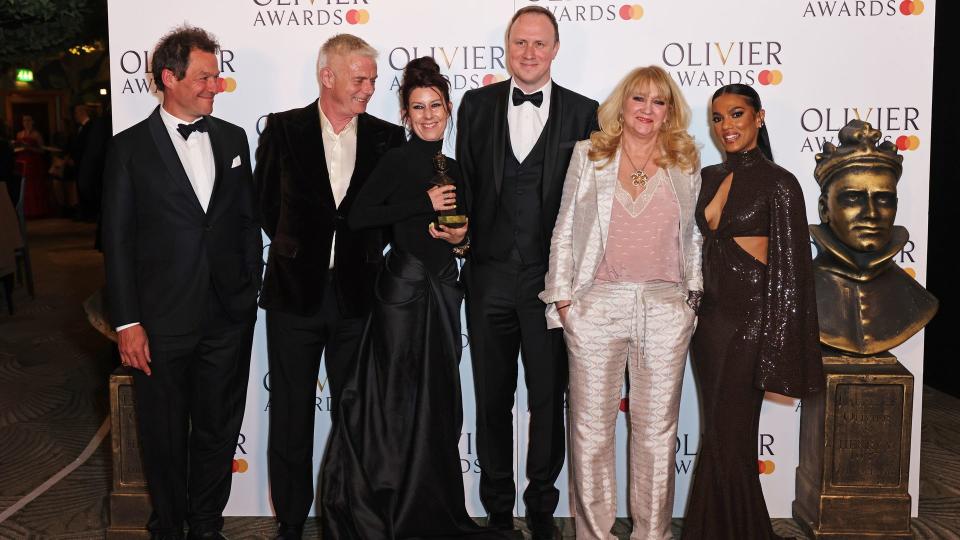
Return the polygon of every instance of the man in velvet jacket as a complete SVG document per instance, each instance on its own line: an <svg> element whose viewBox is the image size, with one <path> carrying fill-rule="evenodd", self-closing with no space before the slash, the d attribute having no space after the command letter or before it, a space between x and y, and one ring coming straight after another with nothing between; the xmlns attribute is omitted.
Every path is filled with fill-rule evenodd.
<svg viewBox="0 0 960 540"><path fill-rule="evenodd" d="M221 538L222 514L230 493L233 460L243 415L261 269L261 233L256 213L248 142L242 128L210 116L220 83L216 41L202 29L181 26L163 38L152 55L152 71L164 102L143 121L114 136L104 172L103 231L108 312L117 333L122 363L133 368L135 400L144 471L154 511L148 525L154 539L182 539L184 519L190 526L188 539Z"/></svg>
<svg viewBox="0 0 960 540"><path fill-rule="evenodd" d="M254 175L259 194L264 229L271 240L260 305L266 310L270 392L268 461L272 500L279 523L278 538L299 538L314 495L312 462L314 417L319 363L323 354L335 412L341 388L355 356L363 326L373 300L373 282L382 261L384 238L380 230L352 231L347 221L352 202L384 152L404 142L404 129L364 113L377 78L376 50L357 36L342 34L332 37L321 47L317 64L320 98L305 107L269 115L257 149L257 163Z"/></svg>
<svg viewBox="0 0 960 540"><path fill-rule="evenodd" d="M471 230L471 253L464 274L477 415L478 457L481 469L480 497L494 527L511 530L516 487L513 476L513 432L512 413L517 375L517 357L521 350L529 399L530 425L526 470L529 483L524 493L528 524L535 539L554 537L553 514L560 498L555 483L564 462L564 395L567 384L567 358L561 330L547 330L544 304L536 297L543 289L552 232L560 204L563 182L575 143L597 129L597 102L562 87L551 81L550 66L559 49L559 30L553 14L539 5L518 9L507 30L507 56L512 79L466 92L458 112L457 158L461 166Z"/></svg>

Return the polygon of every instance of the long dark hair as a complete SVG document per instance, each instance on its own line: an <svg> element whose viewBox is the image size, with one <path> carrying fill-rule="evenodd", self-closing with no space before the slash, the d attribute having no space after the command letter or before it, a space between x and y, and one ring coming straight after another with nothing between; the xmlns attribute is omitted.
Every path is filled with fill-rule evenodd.
<svg viewBox="0 0 960 540"><path fill-rule="evenodd" d="M711 99L711 105L719 96L727 94L733 94L741 96L745 98L757 114L762 108L761 100L758 93L751 86L737 83L738 84L730 84L719 88L713 95ZM765 120L759 130L758 137L758 146L766 157L773 162L772 150Z"/></svg>
<svg viewBox="0 0 960 540"><path fill-rule="evenodd" d="M451 127L450 95L449 91L450 85L449 80L440 73L439 64L431 57L425 56L411 60L405 67L399 90L399 95L402 114L401 121L406 121L410 95L417 88L426 88L435 87L440 91L444 102L444 107L448 113L447 128Z"/></svg>

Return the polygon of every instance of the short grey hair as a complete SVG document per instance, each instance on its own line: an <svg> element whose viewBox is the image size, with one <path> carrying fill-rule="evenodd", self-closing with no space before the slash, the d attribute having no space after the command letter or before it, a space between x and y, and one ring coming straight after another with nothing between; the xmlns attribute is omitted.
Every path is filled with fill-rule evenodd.
<svg viewBox="0 0 960 540"><path fill-rule="evenodd" d="M329 38L320 48L318 55L316 69L318 79L319 81L320 71L328 65L329 59L332 55L346 56L353 54L364 56L374 59L378 56L378 51L361 38L351 34L342 33Z"/></svg>

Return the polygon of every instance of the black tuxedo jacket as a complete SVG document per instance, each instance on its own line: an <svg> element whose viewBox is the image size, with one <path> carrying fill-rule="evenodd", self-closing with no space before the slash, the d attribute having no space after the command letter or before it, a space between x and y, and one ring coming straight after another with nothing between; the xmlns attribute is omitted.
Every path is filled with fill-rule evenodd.
<svg viewBox="0 0 960 540"><path fill-rule="evenodd" d="M264 229L271 240L266 273L260 300L261 307L304 316L314 314L321 310L334 232L336 236L335 267L337 271L335 286L342 315L348 317L364 316L372 306L374 280L380 266L385 241L382 229L352 230L347 221L352 203L379 159L386 151L404 142L404 129L365 113L358 116L356 161L348 190L339 208L335 203L325 160L318 104L316 100L305 107L269 115L256 152L257 161L254 176L260 200Z"/></svg>
<svg viewBox="0 0 960 540"><path fill-rule="evenodd" d="M469 91L463 96L458 113L457 158L461 165L465 201L470 219L471 259L483 262L490 258L495 251L493 246L495 239L490 238L497 218L509 129L507 121L508 96L511 83L510 79ZM552 83L549 118L542 135L546 137L545 157L542 178L541 204L543 251L545 261L549 254L549 244L559 208L565 174L576 142L587 138L597 128L597 102Z"/></svg>
<svg viewBox="0 0 960 540"><path fill-rule="evenodd" d="M116 135L112 141L104 173L103 216L103 239L108 307L111 321L115 327L139 321L149 334L180 335L197 331L208 308L208 293L216 294L226 314L236 322L253 321L256 316L256 301L262 267L262 248L260 228L255 209L249 148L243 128L213 117L207 117L216 170L214 187L207 212L203 211L160 115L159 106L147 119Z"/></svg>

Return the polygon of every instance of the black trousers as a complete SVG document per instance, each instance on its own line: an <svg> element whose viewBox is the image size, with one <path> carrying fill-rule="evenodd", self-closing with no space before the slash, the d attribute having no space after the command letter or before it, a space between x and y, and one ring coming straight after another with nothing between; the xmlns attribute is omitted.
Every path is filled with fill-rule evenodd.
<svg viewBox="0 0 960 540"><path fill-rule="evenodd" d="M266 313L270 393L268 462L271 496L277 519L288 524L299 524L305 521L314 497L314 482L313 459L315 414L317 410L331 411L331 418L335 421L335 411L346 376L354 361L365 318L342 318L332 280L327 283L322 308L316 315L302 316L270 310ZM327 381L317 381L321 357L325 357ZM329 400L317 395L318 383L329 387Z"/></svg>
<svg viewBox="0 0 960 540"><path fill-rule="evenodd" d="M254 321L236 323L223 313L214 293L210 290L207 314L201 327L194 333L178 336L154 335L146 328L151 356L151 377L138 370L133 370L135 402L144 471L154 510L147 527L153 532L178 538L182 533L185 518L192 531L200 533L223 528L222 514L229 497L232 478L232 463L242 423L248 380Z"/></svg>
<svg viewBox="0 0 960 540"><path fill-rule="evenodd" d="M525 265L519 262L491 262L478 265L471 261L465 268L467 316L476 399L477 451L481 470L480 499L489 513L512 513L515 501L516 487L513 476L513 409L516 389L518 352L524 366L530 418L526 471L529 483L523 495L528 514L554 514L560 494L554 485L563 465L565 454L564 398L568 377L567 354L561 331L546 329L545 305L537 296L544 286L545 264Z"/></svg>

